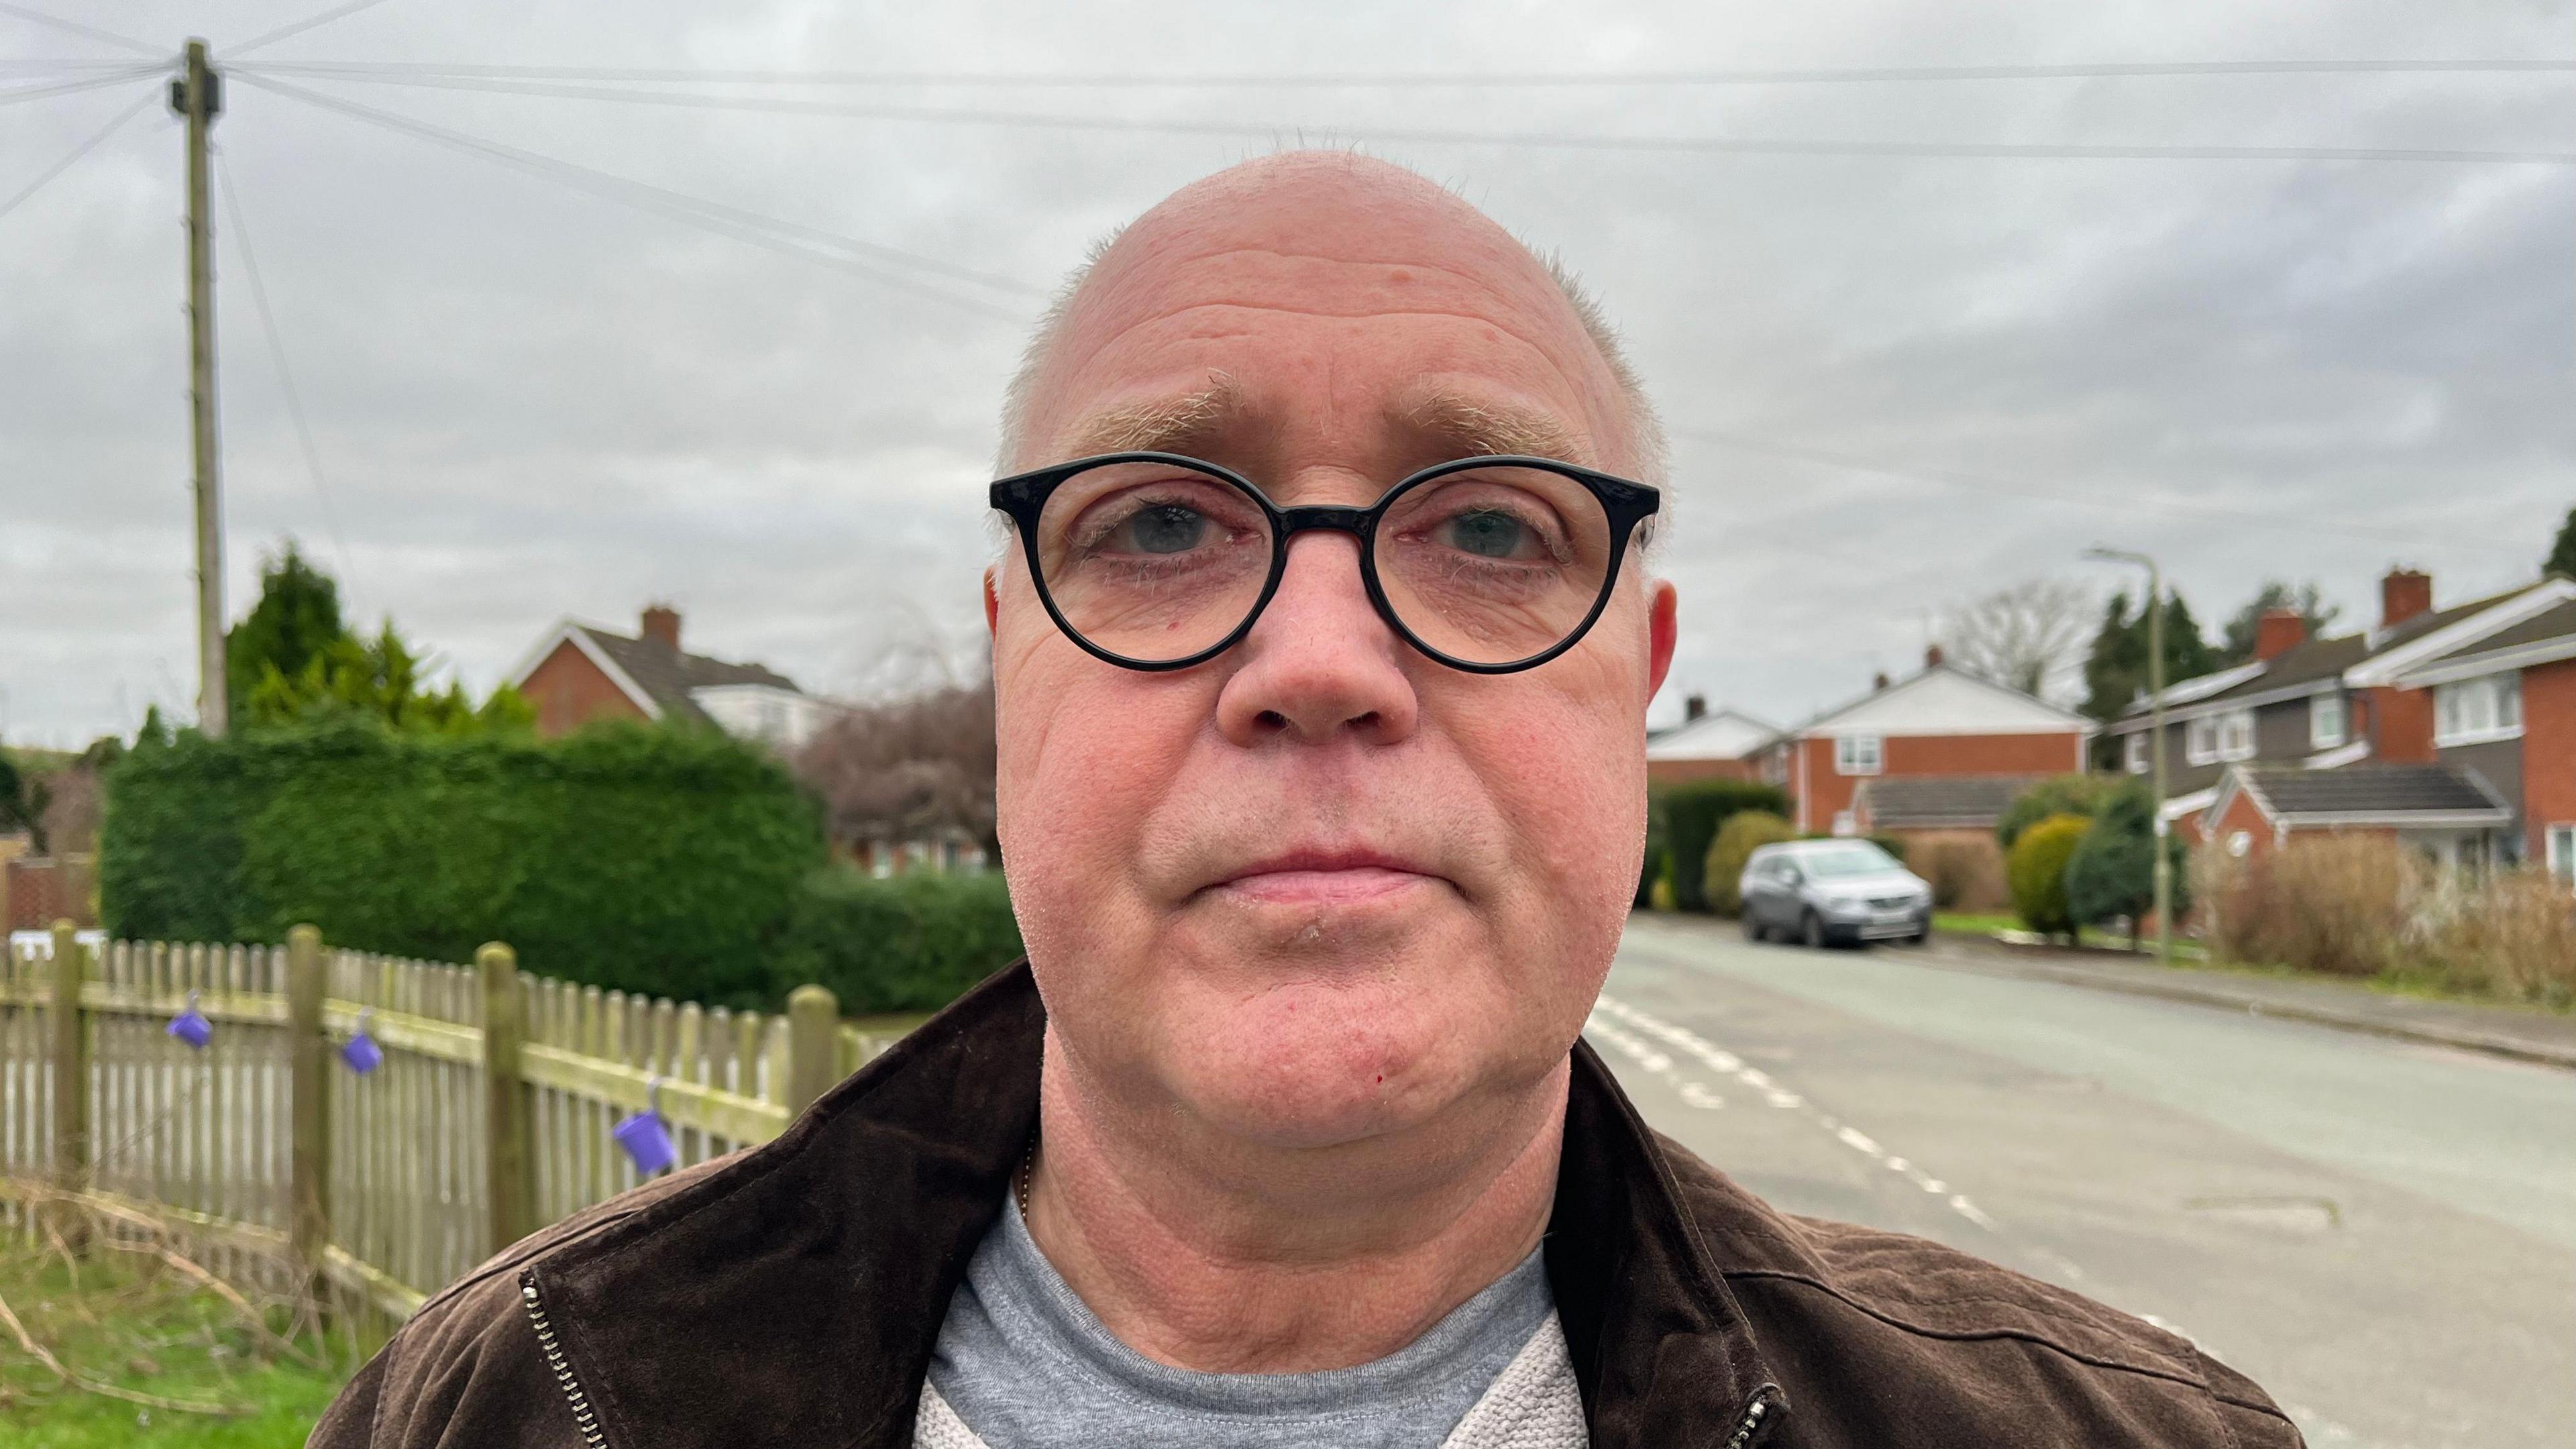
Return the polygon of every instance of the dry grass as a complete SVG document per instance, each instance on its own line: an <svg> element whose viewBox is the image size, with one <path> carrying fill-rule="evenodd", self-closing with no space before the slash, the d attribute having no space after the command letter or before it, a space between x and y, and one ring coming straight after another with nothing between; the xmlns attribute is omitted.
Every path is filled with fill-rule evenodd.
<svg viewBox="0 0 2576 1449"><path fill-rule="evenodd" d="M2475 996L2560 1007L2576 1005L2576 895L2535 868L2467 876L2443 871L2406 846L2384 836L2352 834L2308 837L2241 863L2206 853L2197 864L2204 929L2214 950L2224 958L2357 978L2387 978Z"/></svg>

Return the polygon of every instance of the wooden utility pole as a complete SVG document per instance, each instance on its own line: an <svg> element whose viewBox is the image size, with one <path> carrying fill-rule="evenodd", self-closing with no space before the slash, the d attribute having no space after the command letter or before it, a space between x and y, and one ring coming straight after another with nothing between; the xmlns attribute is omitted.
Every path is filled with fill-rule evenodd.
<svg viewBox="0 0 2576 1449"><path fill-rule="evenodd" d="M194 503L200 682L197 726L211 738L225 735L228 723L221 502L214 388L213 242L209 190L209 130L221 107L221 77L209 64L206 41L192 38L186 45L184 74L171 84L170 107L186 121L188 192L187 228Z"/></svg>

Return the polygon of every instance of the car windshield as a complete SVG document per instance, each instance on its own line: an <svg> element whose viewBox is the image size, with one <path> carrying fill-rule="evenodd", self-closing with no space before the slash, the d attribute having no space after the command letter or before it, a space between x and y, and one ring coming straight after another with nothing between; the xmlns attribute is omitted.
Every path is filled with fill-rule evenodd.
<svg viewBox="0 0 2576 1449"><path fill-rule="evenodd" d="M1802 853L1799 860L1813 876L1822 879L1880 874L1902 869L1898 861L1878 846L1863 841L1825 849Z"/></svg>

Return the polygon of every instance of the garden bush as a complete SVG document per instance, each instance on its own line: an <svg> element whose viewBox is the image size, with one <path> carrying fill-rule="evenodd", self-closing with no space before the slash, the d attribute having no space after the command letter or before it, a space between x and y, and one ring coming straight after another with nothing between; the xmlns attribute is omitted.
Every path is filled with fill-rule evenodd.
<svg viewBox="0 0 2576 1449"><path fill-rule="evenodd" d="M2024 830L2049 817L2068 814L2089 819L2098 816L2110 800L2122 792L2140 787L2125 776L2077 773L2048 777L2032 784L2010 802L1995 826L1996 840L2009 853Z"/></svg>
<svg viewBox="0 0 2576 1449"><path fill-rule="evenodd" d="M467 961L483 941L508 941L527 969L547 976L713 1004L768 1004L771 959L808 877L826 857L818 810L772 755L713 731L605 725L550 742L512 735L461 738L396 734L358 722L246 732L216 741L189 732L167 743L147 738L108 776L99 868L104 925L120 938L216 941L280 941L291 923L311 921L336 945L446 961Z"/></svg>
<svg viewBox="0 0 2576 1449"><path fill-rule="evenodd" d="M1760 810L1783 816L1788 813L1788 796L1780 788L1759 782L1729 779L1711 779L1670 785L1656 792L1650 807L1660 825L1667 852L1664 875L1679 910L1708 910L1704 889L1707 852L1728 817L1745 810Z"/></svg>
<svg viewBox="0 0 2576 1449"><path fill-rule="evenodd" d="M1654 907L1654 887L1662 878L1666 870L1667 845L1663 837L1663 827L1661 813L1650 808L1648 815L1648 826L1634 906L1638 908Z"/></svg>
<svg viewBox="0 0 2576 1449"><path fill-rule="evenodd" d="M1704 895L1710 910L1731 918L1741 914L1740 876L1749 857L1758 846L1796 839L1798 834L1787 819L1770 811L1746 810L1731 815L1720 828L1708 852L1704 875Z"/></svg>
<svg viewBox="0 0 2576 1449"><path fill-rule="evenodd" d="M1989 911L2007 909L2012 901L2004 882L2004 855L1994 841L1981 832L1976 835L1929 839L1918 843L1909 866L1932 887L1935 907L1942 910Z"/></svg>
<svg viewBox="0 0 2576 1449"><path fill-rule="evenodd" d="M813 981L833 989L845 1014L936 1010L1022 953L1021 941L1002 874L914 872L878 880L837 865L808 877L773 963L771 994L777 1000L798 985Z"/></svg>
<svg viewBox="0 0 2576 1449"><path fill-rule="evenodd" d="M2576 1005L2576 895L2544 869L2529 867L2474 880L2455 880L2437 894L2429 923L2427 958L2440 984L2456 991L2564 1009Z"/></svg>
<svg viewBox="0 0 2576 1449"><path fill-rule="evenodd" d="M2081 815L2063 814L2047 817L2022 830L2007 857L2007 879L2016 914L2027 928L2046 934L2069 934L2076 928L2067 900L2066 870L2093 824Z"/></svg>
<svg viewBox="0 0 2576 1449"><path fill-rule="evenodd" d="M2120 790L2109 798L2067 866L2065 882L2069 913L2078 924L2102 924L2116 917L2127 919L2133 944L2152 909L2155 853L2154 803L2151 791L2140 785ZM2177 921L2188 910L2188 878L2181 841L2168 835L2164 843L2172 868L2172 908Z"/></svg>
<svg viewBox="0 0 2576 1449"><path fill-rule="evenodd" d="M2281 848L2222 865L2211 942L2223 957L2343 976L2368 977L2402 966L2412 955L2406 937L2431 884L2431 869L2416 853L2384 835L2330 834L2295 838Z"/></svg>

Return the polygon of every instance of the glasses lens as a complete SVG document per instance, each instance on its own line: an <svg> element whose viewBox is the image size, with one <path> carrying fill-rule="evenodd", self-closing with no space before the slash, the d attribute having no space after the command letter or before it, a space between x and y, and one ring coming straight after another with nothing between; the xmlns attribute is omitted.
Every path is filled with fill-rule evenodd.
<svg viewBox="0 0 2576 1449"><path fill-rule="evenodd" d="M1042 580L1057 609L1073 630L1096 647L1123 658L1152 663L1184 659L1219 644L1243 622L1259 600L1272 558L1272 533L1266 513L1253 499L1224 479L1177 464L1132 462L1104 465L1073 475L1054 489L1040 517L1036 540Z"/></svg>
<svg viewBox="0 0 2576 1449"><path fill-rule="evenodd" d="M1434 477L1393 499L1375 535L1375 563L1384 592L1397 617L1420 641L1453 658L1477 664L1510 664L1547 652L1578 629L1603 594L1611 563L1612 543L1607 510L1582 482L1547 469L1493 466Z"/></svg>

